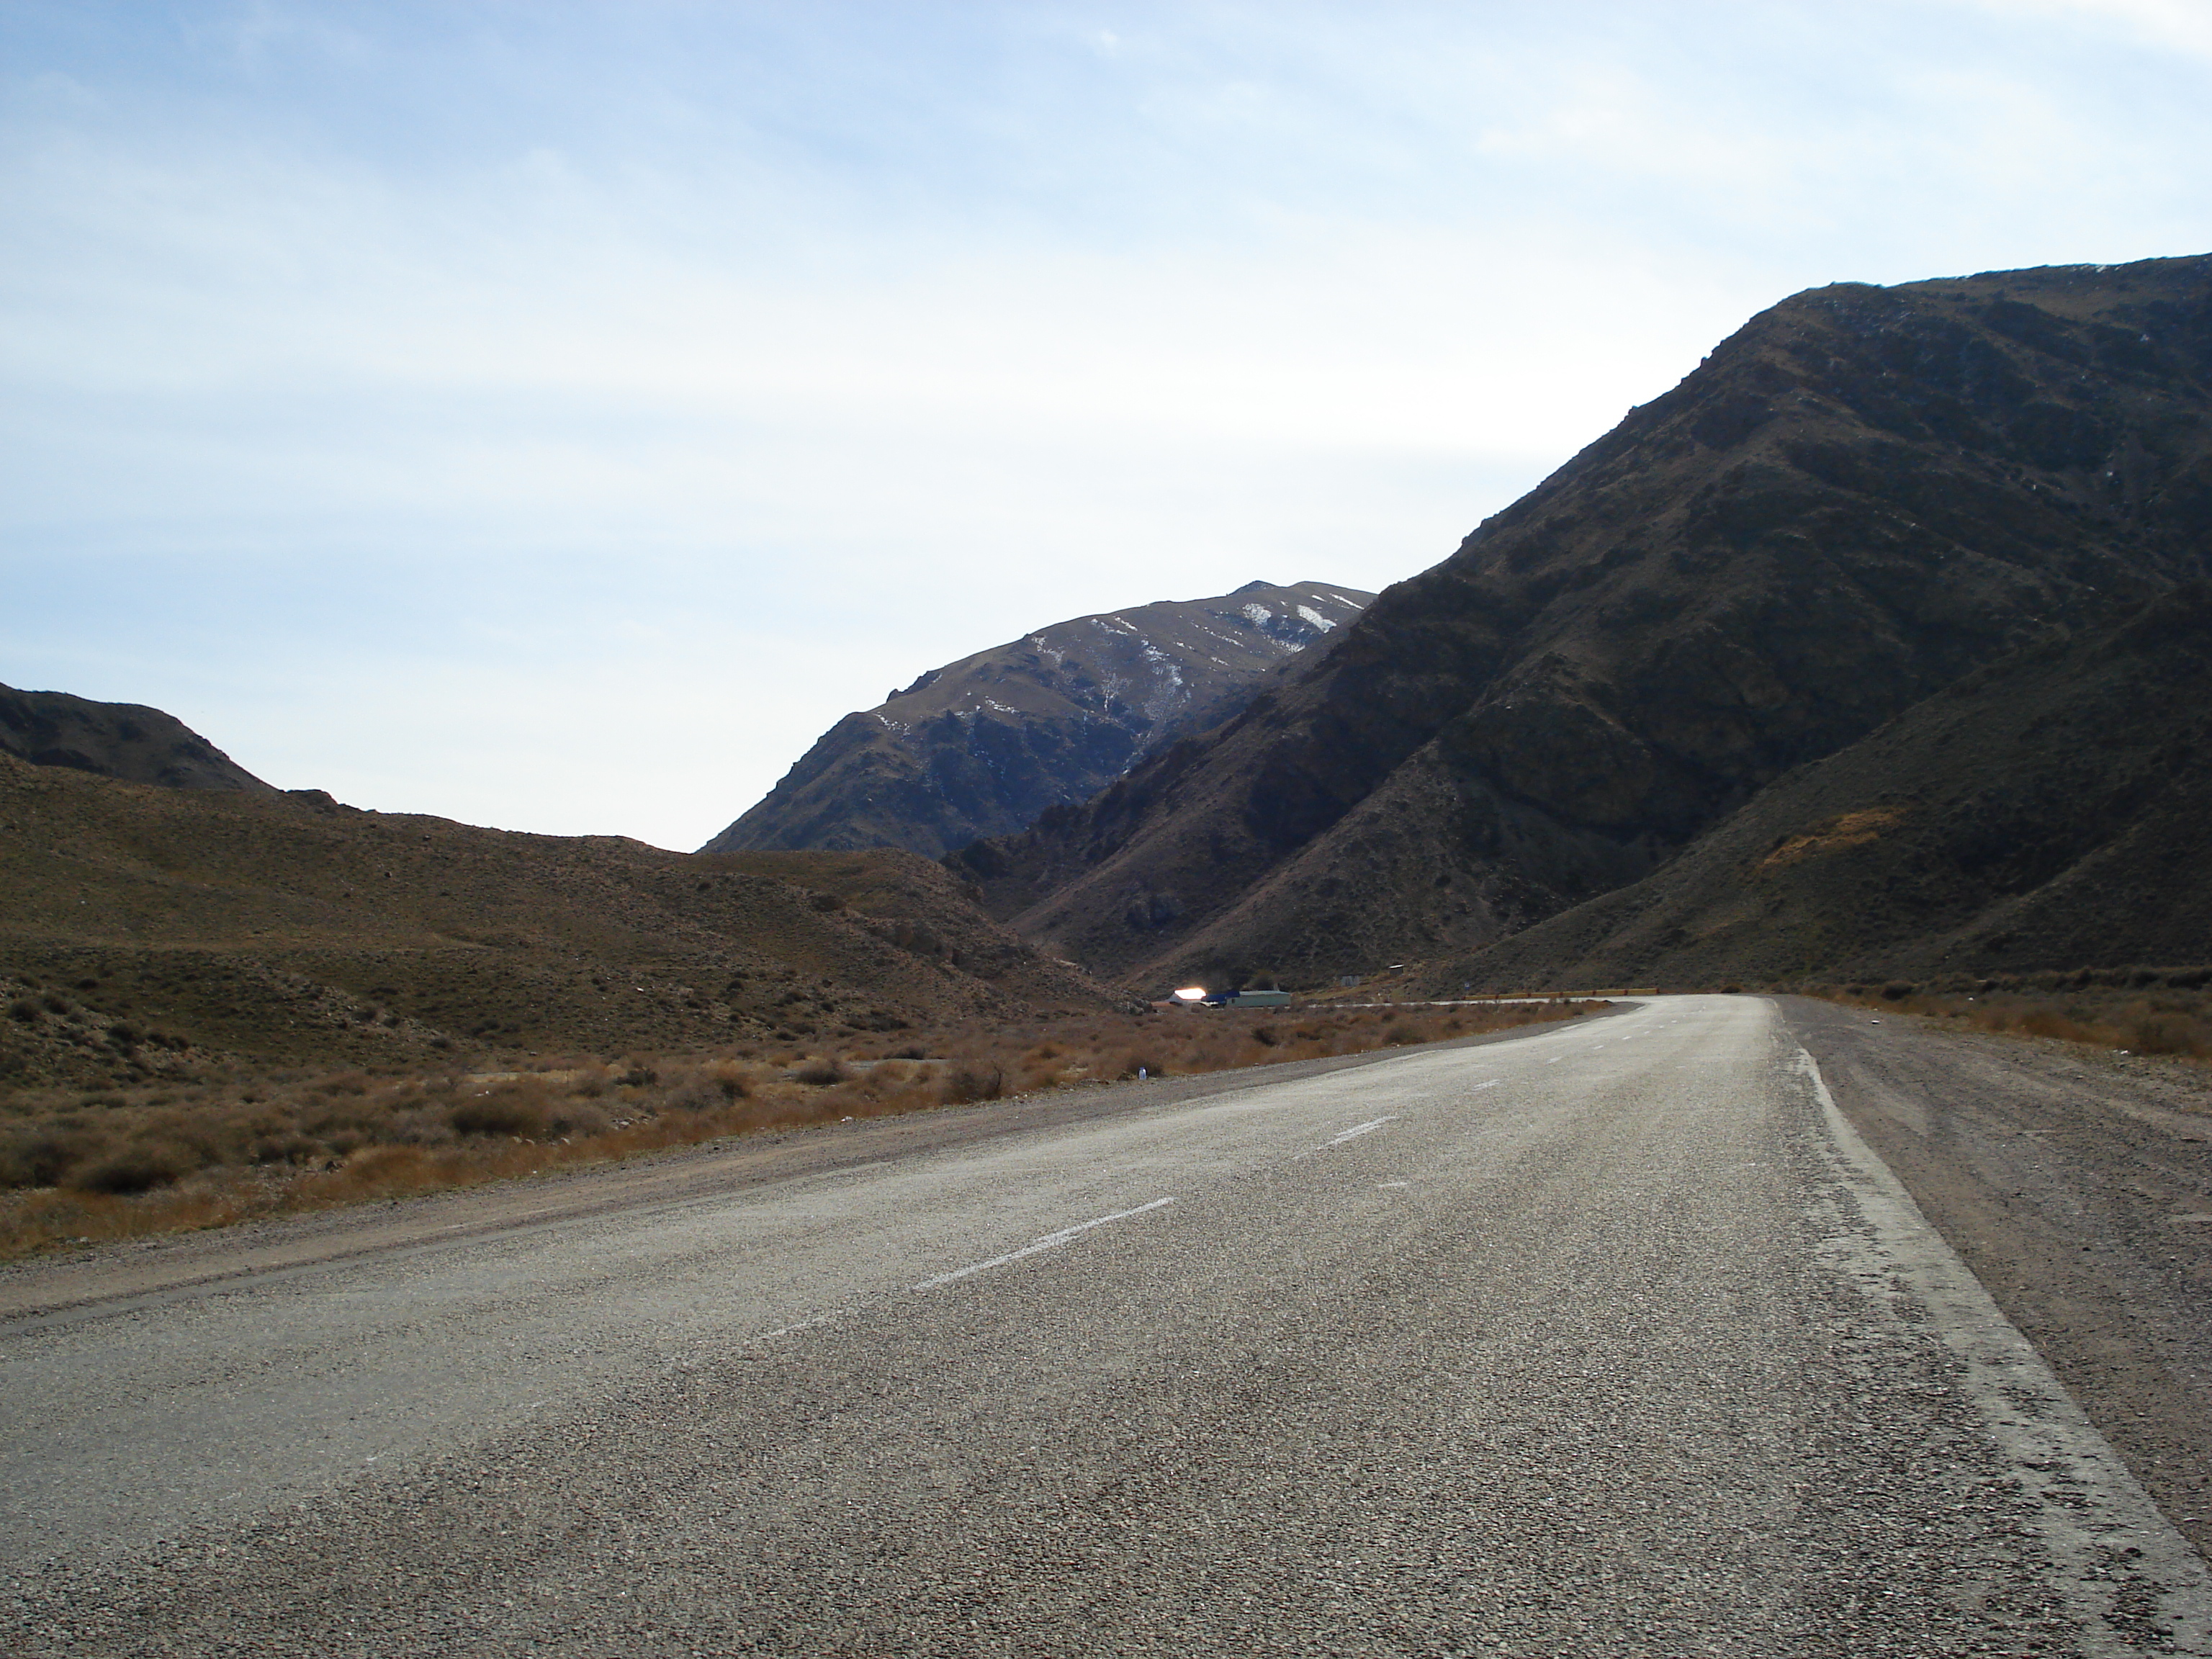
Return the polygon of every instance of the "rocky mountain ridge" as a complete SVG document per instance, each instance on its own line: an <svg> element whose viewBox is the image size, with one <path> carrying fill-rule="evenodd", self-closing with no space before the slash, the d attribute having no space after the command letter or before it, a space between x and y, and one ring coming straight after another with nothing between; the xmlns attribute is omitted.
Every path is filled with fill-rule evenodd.
<svg viewBox="0 0 2212 1659"><path fill-rule="evenodd" d="M1375 596L1331 584L1251 582L1225 596L1162 602L1064 621L925 673L876 708L848 715L823 736L767 796L706 845L703 852L899 846L932 857L1027 826L1048 808L1087 799L1163 744L1217 723L1249 699L1271 674L1336 637Z"/></svg>
<svg viewBox="0 0 2212 1659"><path fill-rule="evenodd" d="M1290 671L1220 729L1158 753L1092 800L963 852L956 861L1024 935L1133 984L1272 970L1309 982L1398 957L1457 957L1647 875L1784 773L1840 750L1960 677L2061 627L2089 627L2204 573L2212 539L2212 258L1993 273L1887 288L1844 283L1799 295L1752 319L1675 389L1638 410L1426 574L1388 590L1322 660Z"/></svg>

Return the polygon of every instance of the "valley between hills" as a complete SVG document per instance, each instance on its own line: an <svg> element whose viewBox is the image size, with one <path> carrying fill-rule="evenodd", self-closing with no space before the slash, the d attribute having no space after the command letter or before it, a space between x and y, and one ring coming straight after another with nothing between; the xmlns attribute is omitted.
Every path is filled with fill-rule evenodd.
<svg viewBox="0 0 2212 1659"><path fill-rule="evenodd" d="M1578 1007L1362 1011L1349 1006L1637 988L1790 989L2181 1056L2212 1054L2212 884L2205 856L2212 779L2212 256L1813 289L1771 307L1431 569L1378 595L1310 580L1069 619L952 662L831 726L770 793L697 852L491 830L271 787L161 710L0 688L0 1078L11 1115L0 1170L16 1208L15 1247L257 1212L316 1189L332 1203L790 1123L1454 1037ZM1297 1007L1194 1024L1157 1002L1186 983L1285 988Z"/></svg>

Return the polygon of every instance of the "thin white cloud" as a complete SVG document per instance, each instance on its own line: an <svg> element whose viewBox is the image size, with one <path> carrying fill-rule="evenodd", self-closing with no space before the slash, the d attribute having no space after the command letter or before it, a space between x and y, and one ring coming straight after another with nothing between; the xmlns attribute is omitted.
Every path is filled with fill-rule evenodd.
<svg viewBox="0 0 2212 1659"><path fill-rule="evenodd" d="M2017 21L2068 19L2100 29L2115 29L2141 43L2178 51L2212 63L2212 8L2201 0L1969 0L1981 9L1999 16Z"/></svg>

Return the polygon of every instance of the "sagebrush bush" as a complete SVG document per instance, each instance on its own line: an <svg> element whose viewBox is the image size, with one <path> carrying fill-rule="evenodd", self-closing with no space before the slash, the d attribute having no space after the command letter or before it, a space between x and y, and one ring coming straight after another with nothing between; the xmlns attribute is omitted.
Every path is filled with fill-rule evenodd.
<svg viewBox="0 0 2212 1659"><path fill-rule="evenodd" d="M725 1065L696 1071L675 1087L668 1097L666 1104L678 1109L698 1111L730 1106L751 1094L751 1084L744 1073L732 1066ZM834 1081L837 1079L810 1079L802 1072L799 1081ZM841 1075L850 1075L833 1064Z"/></svg>
<svg viewBox="0 0 2212 1659"><path fill-rule="evenodd" d="M453 1129L461 1135L502 1135L529 1139L544 1133L548 1118L544 1105L534 1100L510 1094L489 1094L454 1106L447 1115Z"/></svg>
<svg viewBox="0 0 2212 1659"><path fill-rule="evenodd" d="M1005 1074L1002 1066L994 1065L957 1065L948 1070L941 1085L940 1097L948 1106L997 1099L1004 1091Z"/></svg>
<svg viewBox="0 0 2212 1659"><path fill-rule="evenodd" d="M65 1177L101 1150L102 1141L83 1129L60 1126L48 1126L16 1131L0 1140L0 1185L9 1187L49 1187L60 1185Z"/></svg>
<svg viewBox="0 0 2212 1659"><path fill-rule="evenodd" d="M70 1176L69 1184L82 1190L112 1194L138 1194L177 1182L194 1167L194 1162L183 1148L139 1146L91 1163Z"/></svg>

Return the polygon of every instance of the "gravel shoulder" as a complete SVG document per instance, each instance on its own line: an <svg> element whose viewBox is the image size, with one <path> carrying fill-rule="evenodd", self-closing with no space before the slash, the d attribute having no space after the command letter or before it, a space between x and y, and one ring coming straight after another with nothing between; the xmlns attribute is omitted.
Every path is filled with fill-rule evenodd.
<svg viewBox="0 0 2212 1659"><path fill-rule="evenodd" d="M2066 1387L2167 1516L2200 1553L2212 1551L2212 1072L2186 1062L2121 1055L2060 1042L1964 1033L1942 1023L1789 997L1779 1000L1791 1032L1817 1059L1839 1107Z"/></svg>

